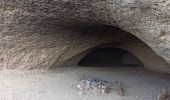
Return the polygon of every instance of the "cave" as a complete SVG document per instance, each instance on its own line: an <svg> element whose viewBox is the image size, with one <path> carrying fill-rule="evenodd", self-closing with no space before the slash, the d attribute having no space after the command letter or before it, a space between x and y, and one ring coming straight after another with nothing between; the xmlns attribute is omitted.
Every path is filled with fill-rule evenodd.
<svg viewBox="0 0 170 100"><path fill-rule="evenodd" d="M57 100L86 100L152 100L158 100L158 94L163 93L163 97L166 91L170 96L170 40L170 0L0 0L0 84L0 100ZM113 89L112 94L108 95L96 94L88 94L75 90L77 81L85 78L98 78L107 82L116 83L121 82L126 93L124 97L119 96L113 91L116 91L116 84L113 84ZM160 100L167 100L165 99L159 99Z"/></svg>
<svg viewBox="0 0 170 100"><path fill-rule="evenodd" d="M100 48L92 51L85 56L80 60L78 64L79 66L90 67L118 67L116 66L121 67L143 67L143 63L134 55L126 50L120 48L104 47L105 48Z"/></svg>
<svg viewBox="0 0 170 100"><path fill-rule="evenodd" d="M79 26L72 28L74 34L70 35L70 37L74 39L69 41L71 48L65 48L61 51L63 52L56 61L51 67L52 68L56 68L60 65L61 66L68 67L72 66L77 67L107 67L131 67L140 68L148 70L157 71L163 70L165 68L164 72L168 72L169 65L161 57L157 55L154 51L147 43L131 33L117 27L108 25L102 25L98 24L100 25L92 25L81 27L83 26Z"/></svg>

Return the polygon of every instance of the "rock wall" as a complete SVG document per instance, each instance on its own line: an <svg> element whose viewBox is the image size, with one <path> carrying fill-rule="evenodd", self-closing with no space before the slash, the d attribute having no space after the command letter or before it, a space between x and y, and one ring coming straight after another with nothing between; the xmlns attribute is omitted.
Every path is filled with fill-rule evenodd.
<svg viewBox="0 0 170 100"><path fill-rule="evenodd" d="M150 48L156 56L157 55L161 59L162 63L166 63L167 67L170 62L170 12L170 0L83 0L16 0L0 0L0 69L48 69L53 67L60 66L69 61L69 59L73 59L75 56L80 55L85 51L100 45L111 43L121 43L125 39L129 38L129 34L136 36L138 38ZM153 68L157 70L157 68L161 71L170 71L168 66L165 70L163 65L161 68L156 67ZM148 62L147 65L153 65Z"/></svg>
<svg viewBox="0 0 170 100"><path fill-rule="evenodd" d="M126 35L124 39L121 40L123 41L108 43L110 44L99 45L94 47L90 47L90 48L84 51L81 51L81 53L77 53L77 54L78 55L74 56L68 60L67 61L65 64L65 66L71 66L69 65L75 66L88 54L95 50L102 48L108 47L111 48L120 48L126 50L134 55L143 62L145 70L146 69L147 69L160 72L158 71L169 73L170 71L170 65L162 58L155 53L149 46L139 39L132 35ZM119 35L122 32L118 32Z"/></svg>

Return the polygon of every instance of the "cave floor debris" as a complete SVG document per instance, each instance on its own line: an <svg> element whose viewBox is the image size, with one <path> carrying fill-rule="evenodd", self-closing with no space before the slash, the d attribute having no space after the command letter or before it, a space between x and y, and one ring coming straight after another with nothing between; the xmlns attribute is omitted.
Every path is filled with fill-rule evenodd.
<svg viewBox="0 0 170 100"><path fill-rule="evenodd" d="M39 71L41 70L23 71L13 70L9 71L1 70L0 73L0 100L157 100L158 96L162 90L162 89L166 89L168 93L170 89L170 80L162 78L156 77L153 75L147 72L143 72L142 69L124 68L117 68L119 67L111 68L98 68L92 67L94 68L86 67L71 67L67 68L59 68L55 70L51 71ZM107 94L102 94L104 93L98 94L78 93L78 90L76 88L77 82L78 82L83 78L90 78L95 78L107 81L108 82L113 82L118 81L122 83L123 83L123 88L125 91L125 95L123 96L118 95L113 91Z"/></svg>

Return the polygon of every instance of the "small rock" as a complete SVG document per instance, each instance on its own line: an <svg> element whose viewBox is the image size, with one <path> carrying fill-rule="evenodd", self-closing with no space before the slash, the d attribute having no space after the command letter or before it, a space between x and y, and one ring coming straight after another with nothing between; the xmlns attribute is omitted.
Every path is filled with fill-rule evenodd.
<svg viewBox="0 0 170 100"><path fill-rule="evenodd" d="M121 88L118 88L117 93L119 96L124 96L124 90L121 86Z"/></svg>
<svg viewBox="0 0 170 100"><path fill-rule="evenodd" d="M165 100L170 96L170 92L169 94L164 88L159 95L158 98L158 100Z"/></svg>
<svg viewBox="0 0 170 100"><path fill-rule="evenodd" d="M123 88L122 83L117 81L116 83L117 87L117 91L116 94L118 94L120 96L124 96L125 94L125 92Z"/></svg>
<svg viewBox="0 0 170 100"><path fill-rule="evenodd" d="M83 90L83 87L81 85L77 85L77 89L82 90Z"/></svg>

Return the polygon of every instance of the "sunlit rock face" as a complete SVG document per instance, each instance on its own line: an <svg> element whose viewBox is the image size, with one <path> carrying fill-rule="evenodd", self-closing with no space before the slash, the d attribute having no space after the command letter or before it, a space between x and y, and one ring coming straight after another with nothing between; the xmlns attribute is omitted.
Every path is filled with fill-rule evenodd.
<svg viewBox="0 0 170 100"><path fill-rule="evenodd" d="M63 65L69 62L69 64L74 64L90 50L96 47L101 46L108 44L112 44L119 47L126 49L137 55L139 59L145 63L146 67L150 69L157 70L165 72L170 72L170 66L169 68L170 58L170 0L0 0L0 69L44 69L55 68Z"/></svg>

